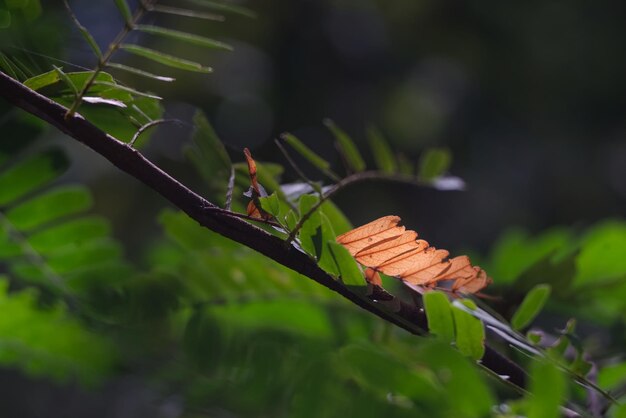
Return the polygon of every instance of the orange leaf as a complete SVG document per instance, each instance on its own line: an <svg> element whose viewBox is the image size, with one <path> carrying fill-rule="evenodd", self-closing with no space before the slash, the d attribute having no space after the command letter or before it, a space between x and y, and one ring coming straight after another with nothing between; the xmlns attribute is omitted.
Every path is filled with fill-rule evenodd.
<svg viewBox="0 0 626 418"><path fill-rule="evenodd" d="M492 282L484 271L478 267L473 267L467 256L459 256L448 260L449 251L429 246L428 242L417 239L418 234L413 231L406 231L404 226L399 226L400 218L396 216L385 216L337 237L337 241L345 247L359 263L368 268L365 272L367 282L379 284L380 280L378 272L399 278L409 286L425 290L437 287L440 282L452 282L449 289L452 293L476 293Z"/></svg>

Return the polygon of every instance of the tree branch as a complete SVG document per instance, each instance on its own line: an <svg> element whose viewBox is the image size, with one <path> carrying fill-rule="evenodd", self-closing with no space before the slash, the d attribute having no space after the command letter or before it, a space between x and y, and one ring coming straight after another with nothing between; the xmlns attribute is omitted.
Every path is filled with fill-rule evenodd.
<svg viewBox="0 0 626 418"><path fill-rule="evenodd" d="M188 188L162 170L129 145L118 140L102 131L78 114L66 117L68 109L30 89L0 71L0 96L16 106L46 121L71 137L87 146L108 160L121 170L134 177L158 193L201 225L224 236L249 247L291 269L338 293L355 304L379 317L400 327L413 334L422 335L427 332L427 321L423 310L415 306L398 300L396 311L392 313L385 308L384 304L363 297L348 288L324 271L306 254L291 246L285 246L284 241L237 217L230 215ZM526 374L522 368L491 348L487 346L482 365L497 374L509 376L508 381L524 389L526 383Z"/></svg>

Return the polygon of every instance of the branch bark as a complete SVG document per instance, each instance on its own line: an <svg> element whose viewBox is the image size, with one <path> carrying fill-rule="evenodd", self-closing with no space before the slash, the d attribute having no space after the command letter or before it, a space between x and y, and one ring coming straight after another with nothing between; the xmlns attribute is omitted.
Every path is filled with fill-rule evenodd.
<svg viewBox="0 0 626 418"><path fill-rule="evenodd" d="M292 246L286 246L284 241L243 220L230 215L188 188L162 170L129 145L118 140L102 131L78 114L66 118L68 109L30 89L0 71L0 96L16 106L51 124L64 133L87 146L108 160L118 168L147 185L204 227L251 248L285 266L338 293L355 304L386 321L390 322L414 334L423 335L427 333L427 321L423 310L413 305L399 301L399 311L391 313L380 303L368 300L355 293L321 269L312 259ZM526 373L522 368L490 347L486 347L486 351L481 364L498 375L508 376L508 381L521 388L526 387Z"/></svg>

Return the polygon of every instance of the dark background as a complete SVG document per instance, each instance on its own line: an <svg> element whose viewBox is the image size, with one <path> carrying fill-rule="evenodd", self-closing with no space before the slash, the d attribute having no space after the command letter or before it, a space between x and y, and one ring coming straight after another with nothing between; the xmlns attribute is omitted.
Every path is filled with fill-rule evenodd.
<svg viewBox="0 0 626 418"><path fill-rule="evenodd" d="M408 1L274 1L248 3L260 15L255 20L232 16L223 23L184 21L185 29L231 42L236 50L231 53L203 53L201 61L215 67L212 76L180 74L173 86L147 85L170 99L167 114L183 118L189 115L188 102L204 108L235 160L242 160L241 149L248 145L259 160L281 160L272 140L283 131L291 131L341 169L330 136L320 121L328 116L355 138L370 161L364 129L370 124L379 127L393 147L415 162L426 146L448 146L454 158L450 173L462 177L469 184L466 192L445 192L391 185L363 185L343 192L336 200L356 225L391 212L402 216L407 224L443 247L487 249L505 229L517 225L535 232L555 225L586 226L601 218L623 216L626 197L626 84L624 77L626 66L626 3L618 1L595 3L560 1L505 4L498 2ZM116 9L106 2L76 4L77 13L105 47L119 21ZM158 135L148 152L184 177L184 161L178 150L185 139L185 128L167 128ZM64 51L69 61L87 63L83 41L76 35ZM130 200L128 207L145 207L145 193L125 192L118 187L101 190ZM135 210L138 219L121 219L123 232L149 226L138 222L149 208ZM102 211L129 212L106 207L107 196L101 198ZM288 167L285 181L297 179ZM301 162L308 174L320 177ZM181 24L153 18L161 24Z"/></svg>

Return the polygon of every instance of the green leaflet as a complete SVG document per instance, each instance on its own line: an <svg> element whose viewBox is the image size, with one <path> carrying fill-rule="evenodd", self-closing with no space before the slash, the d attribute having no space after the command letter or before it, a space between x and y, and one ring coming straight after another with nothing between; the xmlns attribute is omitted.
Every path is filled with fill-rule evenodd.
<svg viewBox="0 0 626 418"><path fill-rule="evenodd" d="M528 326L539 313L549 298L551 287L545 284L541 284L536 286L527 294L519 307L513 316L511 322L513 329L519 330Z"/></svg>
<svg viewBox="0 0 626 418"><path fill-rule="evenodd" d="M371 150L378 169L386 173L396 173L398 170L397 164L390 148L387 142L378 129L371 127L367 130L367 134Z"/></svg>
<svg viewBox="0 0 626 418"><path fill-rule="evenodd" d="M365 163L361 155L353 141L346 132L341 129L330 119L325 119L324 123L334 136L337 142L338 147L345 159L347 164L351 170L357 172L365 170Z"/></svg>
<svg viewBox="0 0 626 418"><path fill-rule="evenodd" d="M334 242L336 236L330 223L327 217L318 209L311 216L303 225L299 234L299 238L303 249L310 254L314 256L322 269L336 276L341 274L333 258L329 245L329 241ZM307 212L319 201L318 197L311 195L303 195L300 200L300 204L299 208L301 217Z"/></svg>
<svg viewBox="0 0 626 418"><path fill-rule="evenodd" d="M63 173L68 168L69 164L64 154L59 149L55 149L42 153L31 156L0 173L0 207L4 206L30 193L47 184Z"/></svg>
<svg viewBox="0 0 626 418"><path fill-rule="evenodd" d="M357 286L361 287L366 285L363 274L356 261L344 246L336 242L330 241L327 244L338 271L342 282L347 286Z"/></svg>
<svg viewBox="0 0 626 418"><path fill-rule="evenodd" d="M188 71L204 73L211 73L212 71L211 67L206 67L196 62L184 59L151 49L132 44L121 44L120 48L135 55L140 56L153 61L170 67Z"/></svg>
<svg viewBox="0 0 626 418"><path fill-rule="evenodd" d="M430 148L423 153L419 163L419 177L424 180L432 180L444 174L449 168L451 161L451 155L448 149L442 148Z"/></svg>
<svg viewBox="0 0 626 418"><path fill-rule="evenodd" d="M288 144L297 152L314 166L323 172L324 172L330 169L330 163L318 155L314 152L307 146L303 142L293 135L289 133L282 133L281 138Z"/></svg>
<svg viewBox="0 0 626 418"><path fill-rule="evenodd" d="M132 25L133 20L129 5L128 4L125 0L114 0L115 4L120 12L120 13L124 19L127 25Z"/></svg>
<svg viewBox="0 0 626 418"><path fill-rule="evenodd" d="M452 311L455 323L455 333L456 337L455 342L456 346L461 353L475 360L481 359L484 353L484 347L485 331L481 320L475 317L466 311L467 309L472 310L476 309L476 305L469 299L453 301ZM462 303L463 307L460 306Z"/></svg>
<svg viewBox="0 0 626 418"><path fill-rule="evenodd" d="M144 70L129 66L117 63L110 62L107 63L107 67L116 69L128 72L133 74L152 79L164 82L171 82L175 81L175 78L164 76L157 75Z"/></svg>
<svg viewBox="0 0 626 418"><path fill-rule="evenodd" d="M234 50L231 46L219 41L212 39L184 32L151 25L135 25L135 29L147 33L164 37L207 48L230 51Z"/></svg>
<svg viewBox="0 0 626 418"><path fill-rule="evenodd" d="M425 293L423 296L424 304L427 316L429 332L435 335L443 341L452 343L455 338L455 326L451 306L448 298L443 292L437 291L431 291Z"/></svg>

